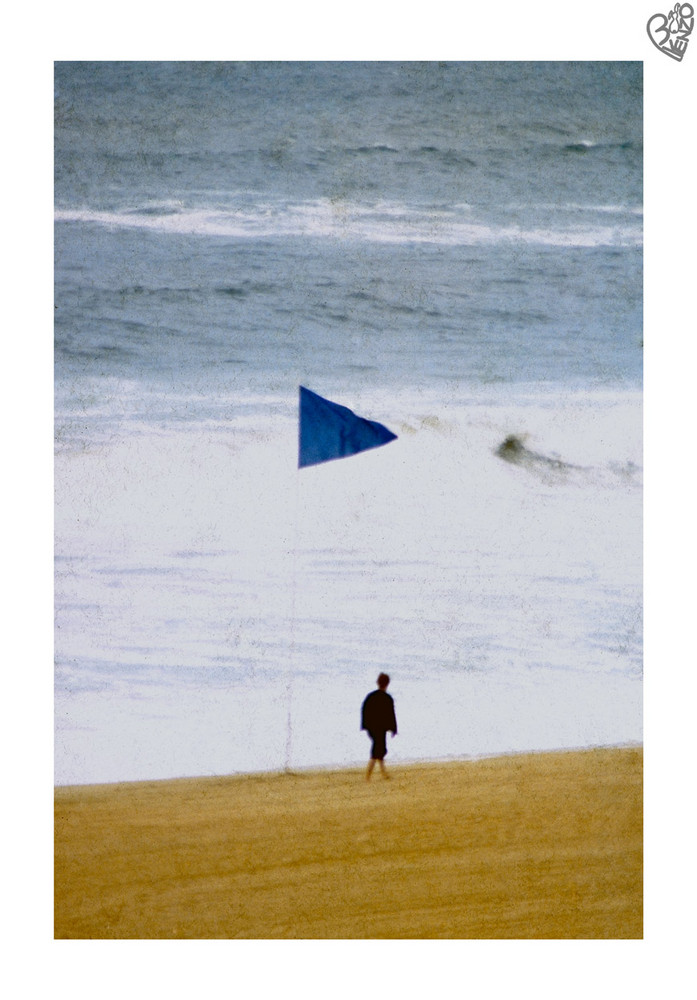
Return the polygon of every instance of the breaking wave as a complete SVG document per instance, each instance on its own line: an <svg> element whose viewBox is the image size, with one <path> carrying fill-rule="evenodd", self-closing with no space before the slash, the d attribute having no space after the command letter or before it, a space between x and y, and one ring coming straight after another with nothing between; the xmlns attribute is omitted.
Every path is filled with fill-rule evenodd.
<svg viewBox="0 0 697 1000"><path fill-rule="evenodd" d="M558 206L553 224L547 222L550 206L537 206L545 211L545 224L495 222L478 219L469 205L457 205L450 208L421 206L385 201L373 204L318 199L292 203L261 202L255 205L216 207L188 207L178 203L147 204L126 209L108 210L64 208L55 212L56 223L72 222L116 228L134 228L168 234L214 236L250 239L285 237L328 238L380 243L428 243L450 246L506 243L568 247L641 246L642 242L641 222L636 209L619 206L573 206L573 218L569 218L569 206ZM529 206L527 217L535 219L535 206Z"/></svg>

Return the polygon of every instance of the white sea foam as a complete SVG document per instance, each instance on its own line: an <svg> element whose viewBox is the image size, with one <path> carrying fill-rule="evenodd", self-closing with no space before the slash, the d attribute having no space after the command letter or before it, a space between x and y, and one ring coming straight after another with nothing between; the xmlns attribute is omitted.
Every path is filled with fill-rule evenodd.
<svg viewBox="0 0 697 1000"><path fill-rule="evenodd" d="M391 414L377 398L361 400L361 409L395 429L398 441L350 459L297 471L295 414L184 431L112 438L85 449L62 449L57 458L57 714L62 726L56 764L58 781L92 781L281 767L285 764L287 713L292 719L292 764L353 763L363 752L355 705L381 668L393 675L402 733L392 752L416 758L641 740L641 430L639 398L602 396L432 409L427 400L393 400ZM532 453L569 464L510 465L494 453L510 432L524 436ZM113 763L108 749L121 726L131 747Z"/></svg>
<svg viewBox="0 0 697 1000"><path fill-rule="evenodd" d="M616 225L593 225L590 220L572 225L529 226L477 221L469 206L456 206L448 210L383 201L373 204L363 204L331 199L318 200L284 204L260 203L254 206L219 208L188 208L171 205L165 210L153 210L152 206L121 211L102 211L91 209L58 209L55 214L56 222L78 222L118 228L135 228L173 234L246 238L297 237L330 238L385 243L432 243L450 246L489 244L503 242L566 247L641 246L642 240L641 227L619 219ZM613 210L609 207L603 209L591 208L590 212ZM568 213L570 205L560 209L560 214Z"/></svg>

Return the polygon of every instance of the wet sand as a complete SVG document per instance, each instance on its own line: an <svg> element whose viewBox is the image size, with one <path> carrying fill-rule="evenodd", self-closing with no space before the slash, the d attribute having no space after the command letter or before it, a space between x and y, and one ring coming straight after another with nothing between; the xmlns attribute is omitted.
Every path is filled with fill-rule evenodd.
<svg viewBox="0 0 697 1000"><path fill-rule="evenodd" d="M363 770L314 771L55 788L55 938L332 938L642 938L642 751L641 747L504 756L485 760L392 766L388 782L376 771L368 784Z"/></svg>

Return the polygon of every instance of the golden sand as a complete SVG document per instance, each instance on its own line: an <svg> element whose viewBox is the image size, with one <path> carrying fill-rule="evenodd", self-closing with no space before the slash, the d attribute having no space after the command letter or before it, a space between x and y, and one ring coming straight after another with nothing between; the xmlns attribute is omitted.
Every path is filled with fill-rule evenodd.
<svg viewBox="0 0 697 1000"><path fill-rule="evenodd" d="M392 767L389 782L376 770L369 784L360 770L319 771L59 788L55 790L55 938L638 938L642 936L642 749L627 748L506 756L476 761Z"/></svg>

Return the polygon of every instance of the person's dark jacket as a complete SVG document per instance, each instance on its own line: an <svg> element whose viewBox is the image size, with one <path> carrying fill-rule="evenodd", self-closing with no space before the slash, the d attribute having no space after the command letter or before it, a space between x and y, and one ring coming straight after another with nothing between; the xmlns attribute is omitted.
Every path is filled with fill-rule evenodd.
<svg viewBox="0 0 697 1000"><path fill-rule="evenodd" d="M363 702L361 717L361 729L373 733L384 733L388 731L397 734L397 725L393 698L385 691L378 689L368 695Z"/></svg>

